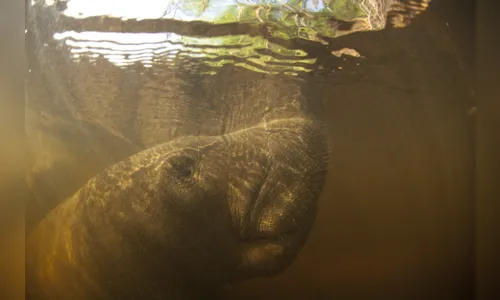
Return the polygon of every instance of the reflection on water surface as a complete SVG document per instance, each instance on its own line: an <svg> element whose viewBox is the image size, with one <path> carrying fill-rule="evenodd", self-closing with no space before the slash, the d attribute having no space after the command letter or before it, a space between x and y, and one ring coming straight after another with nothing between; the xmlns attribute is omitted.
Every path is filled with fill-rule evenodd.
<svg viewBox="0 0 500 300"><path fill-rule="evenodd" d="M404 27L417 15L427 8L428 0L424 0L407 4L394 0L286 0L252 1L218 0L180 1L176 0L118 1L95 1L73 0L65 2L49 0L46 5L56 4L62 14L56 17L61 20L54 37L70 48L77 62L83 57L93 60L100 56L121 67L140 62L146 67L156 64L164 64L173 67L188 59L199 59L198 64L206 65L209 70L199 71L211 73L227 63L263 73L296 75L301 72L311 72L317 59L296 44L306 41L328 46L331 39L354 32L383 29L388 22L397 27ZM356 49L331 49L334 55L360 56Z"/></svg>

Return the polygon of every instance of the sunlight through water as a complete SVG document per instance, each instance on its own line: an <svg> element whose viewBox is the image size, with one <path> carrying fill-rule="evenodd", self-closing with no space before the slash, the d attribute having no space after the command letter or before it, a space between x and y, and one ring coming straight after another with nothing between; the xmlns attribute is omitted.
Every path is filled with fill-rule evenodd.
<svg viewBox="0 0 500 300"><path fill-rule="evenodd" d="M328 40L357 31L382 30L391 16L394 27L404 27L413 18L427 8L429 0L414 1L404 4L396 0L143 0L46 0L33 3L57 8L60 20L65 30L57 32L53 37L68 47L75 60L83 58L94 60L102 57L119 67L125 67L139 62L146 68L158 63L175 67L191 58L198 59L200 63L211 68L209 74L225 64L232 64L259 72L275 74L279 73L291 75L311 71L317 58L311 57L303 50L297 49L292 41L298 39L328 45ZM332 51L332 55L361 56L355 49L346 48Z"/></svg>

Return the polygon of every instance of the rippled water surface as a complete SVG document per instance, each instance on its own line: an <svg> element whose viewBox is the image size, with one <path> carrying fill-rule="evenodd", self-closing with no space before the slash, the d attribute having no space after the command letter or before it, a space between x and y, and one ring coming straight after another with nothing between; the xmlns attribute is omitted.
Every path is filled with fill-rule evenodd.
<svg viewBox="0 0 500 300"><path fill-rule="evenodd" d="M323 45L327 48L333 38L359 31L381 30L388 24L397 27L403 27L428 7L428 0L407 4L395 0L327 1L320 0L258 1L217 0L183 1L176 0L118 1L94 1L74 0L66 2L48 0L44 5L54 5L62 14L57 14L53 37L69 47L75 60L86 58L94 60L101 56L118 66L128 66L140 61L145 68L155 64L175 65L190 58L198 59L197 64L207 65L210 70L203 70L210 73L225 64L233 64L256 71L275 74L282 73L292 75L313 70L317 57L306 51L308 42ZM331 49L333 55L361 55L354 49ZM35 1L35 6L44 6L43 1Z"/></svg>

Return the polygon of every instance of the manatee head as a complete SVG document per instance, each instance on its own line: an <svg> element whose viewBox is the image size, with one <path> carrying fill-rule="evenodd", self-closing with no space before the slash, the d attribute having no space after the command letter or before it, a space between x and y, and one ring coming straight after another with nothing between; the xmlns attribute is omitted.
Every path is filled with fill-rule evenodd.
<svg viewBox="0 0 500 300"><path fill-rule="evenodd" d="M286 119L275 121L221 136L194 136L181 138L146 150L112 166L93 178L72 198L54 209L41 223L33 235L39 245L32 246L45 261L61 261L62 253L71 252L72 261L85 262L77 267L86 269L86 278L93 278L92 287L117 277L122 290L127 278L143 288L157 286L151 282L157 280L159 286L166 281L179 288L186 282L197 282L212 286L246 278L276 274L289 266L306 240L315 217L315 207L325 179L328 153L324 138L318 125L311 121L302 119ZM53 233L62 228L69 228L69 233ZM70 235L72 247L66 247Z"/></svg>

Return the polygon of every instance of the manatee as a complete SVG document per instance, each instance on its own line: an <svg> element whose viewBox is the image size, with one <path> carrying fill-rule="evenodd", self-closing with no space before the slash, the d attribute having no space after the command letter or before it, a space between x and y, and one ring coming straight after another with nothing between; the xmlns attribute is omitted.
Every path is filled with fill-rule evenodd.
<svg viewBox="0 0 500 300"><path fill-rule="evenodd" d="M32 299L143 299L212 299L226 283L257 276L266 276L281 271L289 265L306 239L314 220L317 199L323 186L326 171L322 153L318 153L318 147L324 147L322 138L314 124L304 119L285 119L219 136L198 136L182 138L140 152L112 166L93 178L72 197L59 205L37 226L27 243L27 291Z"/></svg>
<svg viewBox="0 0 500 300"><path fill-rule="evenodd" d="M36 184L40 176L29 175L32 189L41 207L50 207L26 238L26 299L169 299L173 300L218 299L225 285L251 278L276 275L289 267L306 241L314 222L317 203L326 178L330 148L325 133L325 122L320 99L303 92L304 78L286 77L255 73L230 66L223 67L213 76L196 75L190 68L173 68L160 62L147 69L137 65L120 68L103 59L73 61L69 45L53 39L52 33L65 30L58 11L49 6L33 6L28 24L31 71L27 83L27 104L30 114L28 135L34 147L60 138L59 144L74 144L64 156L53 154L52 163L41 163L46 154L33 157L38 169L46 168L51 180ZM53 169L58 165L79 175L83 185L76 188L65 180L69 173ZM105 155L101 154L118 148L123 151ZM60 194L49 193L58 189L66 191ZM85 156L88 149L98 154ZM52 195L62 198L48 199Z"/></svg>
<svg viewBox="0 0 500 300"><path fill-rule="evenodd" d="M247 279L278 274L290 266L306 241L314 222L317 202L326 178L330 148L326 138L322 101L311 92L313 76L278 76L237 69L237 64L261 70L311 71L313 67L302 50L300 40L322 43L354 31L380 30L388 23L402 28L428 7L429 1L324 2L333 15L318 11L317 2L305 9L302 3L263 3L258 6L238 3L226 8L241 10L237 21L229 14L211 20L214 24L163 19L171 10L149 19L122 19L105 10L105 16L78 17L78 7L86 1L38 1L29 8L27 48L30 71L27 82L27 132L33 152L33 164L27 178L36 202L28 206L42 218L28 234L26 248L26 299L48 300L69 299L160 299L181 300L218 299L225 285ZM165 47L183 43L167 39L166 31L195 39L203 36L220 37L219 41L203 48L202 42L178 52ZM166 42L160 46L140 41L112 41L107 33L118 35L130 31L138 34L161 33ZM176 7L189 15L199 14L204 19L205 2L193 5ZM217 54L209 58L185 58L194 49ZM224 36L239 35L237 42L226 48L221 43ZM213 76L201 75L209 64L219 66ZM146 63L130 62L137 56L154 57ZM117 57L127 60L125 67L111 63ZM128 53L111 50L112 46L126 46ZM141 53L141 42L155 49ZM234 59L234 65L220 66L226 58ZM64 11L69 7L77 17L64 16ZM286 14L280 13L281 5L286 6ZM161 4L162 9L177 1ZM285 16L283 20L274 20L274 16ZM92 41L89 33L100 36ZM252 58L262 64L252 65Z"/></svg>

